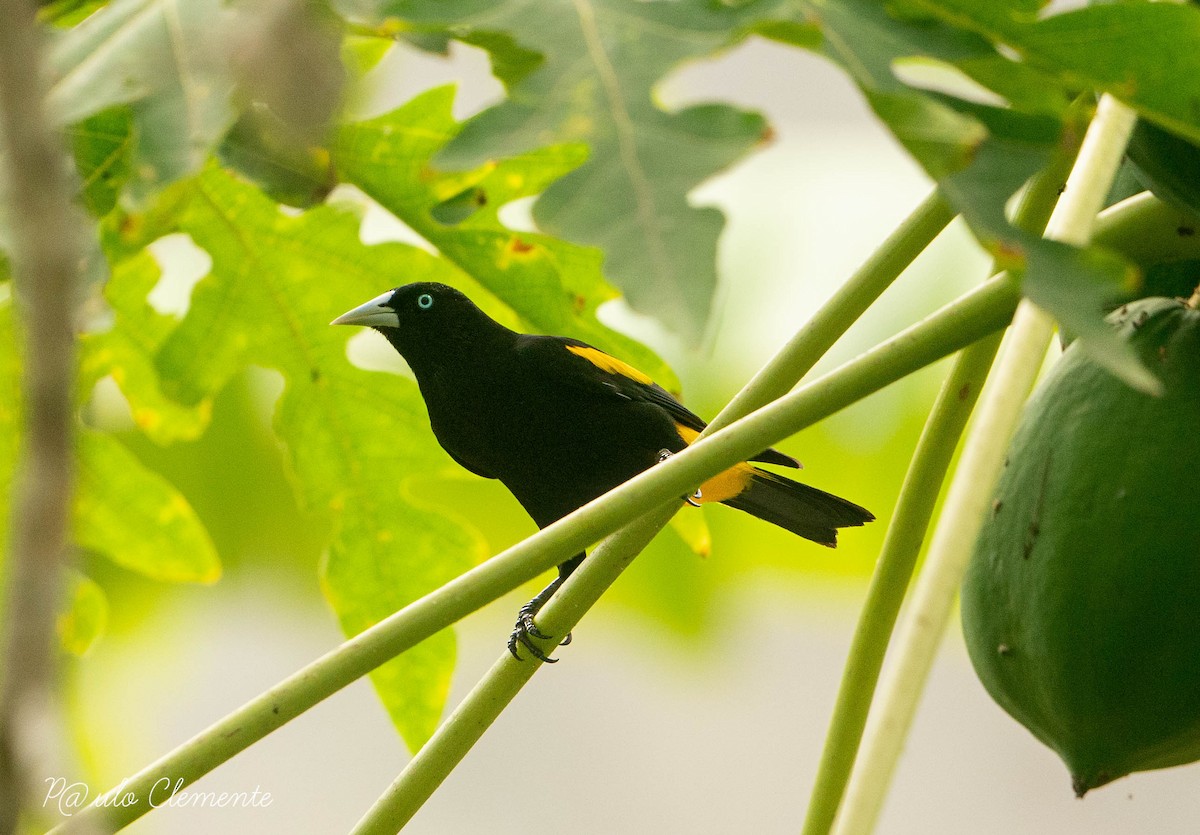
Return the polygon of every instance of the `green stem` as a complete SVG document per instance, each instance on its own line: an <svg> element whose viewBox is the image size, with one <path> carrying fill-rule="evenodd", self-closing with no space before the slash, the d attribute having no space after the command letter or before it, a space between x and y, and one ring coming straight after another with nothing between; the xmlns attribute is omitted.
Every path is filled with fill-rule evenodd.
<svg viewBox="0 0 1200 835"><path fill-rule="evenodd" d="M496 662L366 813L353 830L354 835L394 835L412 818L543 664L531 659L517 661L505 650ZM674 514L680 505L677 501L661 507L618 531L598 546L572 575L568 584L546 604L538 618L538 626L549 635L559 636L567 634ZM558 640L540 642L547 653L553 650Z"/></svg>
<svg viewBox="0 0 1200 835"><path fill-rule="evenodd" d="M847 659L804 824L803 835L825 835L831 828L849 780L887 648L951 460L1001 342L997 333L961 351L941 388L915 450L863 606ZM1079 151L1079 141L1064 145L1024 190L1013 225L1032 234L1042 235Z"/></svg>
<svg viewBox="0 0 1200 835"><path fill-rule="evenodd" d="M916 448L866 596L844 670L804 824L803 835L825 835L831 828L851 773L887 647L951 459L1000 344L1000 334L994 334L964 349L944 382Z"/></svg>
<svg viewBox="0 0 1200 835"><path fill-rule="evenodd" d="M709 434L785 394L805 374L867 308L949 223L955 215L937 190L928 197L795 336L718 415L703 434ZM517 662L505 652L358 823L355 833L395 833L415 814L529 680L540 664ZM567 634L678 509L675 501L624 528L602 543L539 614L539 627L549 635ZM553 649L554 641L549 641L544 649Z"/></svg>
<svg viewBox="0 0 1200 835"><path fill-rule="evenodd" d="M1185 259L1200 259L1200 218L1174 206L1163 202L1150 192L1143 192L1106 209L1097 220L1093 236L1094 243L1114 250L1141 267Z"/></svg>
<svg viewBox="0 0 1200 835"><path fill-rule="evenodd" d="M992 488L1001 467L1009 439L1040 368L1053 331L1053 321L1028 302L1021 303L999 364L991 375L932 541L925 567L916 584L911 604L897 633L895 663L886 671L843 805L835 823L837 835L865 835L873 829L953 603L972 546L982 525ZM1065 193L1047 224L1047 237L1079 245L1086 244L1135 122L1134 113L1105 95L1089 128Z"/></svg>
<svg viewBox="0 0 1200 835"><path fill-rule="evenodd" d="M710 434L787 393L816 363L842 335L940 233L955 216L955 212L936 189L905 220L853 275L796 334L746 385L711 422L704 433Z"/></svg>

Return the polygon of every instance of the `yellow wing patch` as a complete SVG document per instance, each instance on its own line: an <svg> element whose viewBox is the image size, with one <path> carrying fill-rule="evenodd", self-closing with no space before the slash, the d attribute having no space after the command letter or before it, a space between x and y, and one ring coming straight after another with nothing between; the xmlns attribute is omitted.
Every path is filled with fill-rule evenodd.
<svg viewBox="0 0 1200 835"><path fill-rule="evenodd" d="M591 347L568 345L567 350L591 363L598 368L606 372L623 376L645 385L654 385L653 380L633 367L595 348Z"/></svg>
<svg viewBox="0 0 1200 835"><path fill-rule="evenodd" d="M738 495L749 486L755 470L750 464L741 463L715 476L702 484L700 490L701 494L697 501L701 503L724 501ZM679 434L687 444L691 444L698 436L700 432L677 422L676 427Z"/></svg>

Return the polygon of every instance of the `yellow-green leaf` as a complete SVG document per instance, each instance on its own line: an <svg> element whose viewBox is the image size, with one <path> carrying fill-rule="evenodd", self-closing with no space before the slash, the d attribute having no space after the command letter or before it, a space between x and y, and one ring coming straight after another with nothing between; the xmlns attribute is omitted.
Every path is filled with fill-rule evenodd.
<svg viewBox="0 0 1200 835"><path fill-rule="evenodd" d="M99 639L105 630L108 618L108 605L107 598L100 586L78 571L71 570L66 573L67 586L62 609L57 619L57 631L60 643L65 651L78 657L86 655Z"/></svg>
<svg viewBox="0 0 1200 835"><path fill-rule="evenodd" d="M168 391L185 403L198 403L219 389L235 373L250 363L280 370L288 381L275 418L275 430L286 446L298 493L307 506L327 509L334 516L334 532L323 566L323 587L346 632L353 635L461 573L485 556L482 541L474 530L447 516L413 507L404 491L408 476L448 465L430 432L424 406L414 382L399 376L357 369L346 359L347 330L328 327L330 319L400 281L432 280L463 284L463 276L454 266L416 247L395 243L362 245L357 216L325 205L291 217L253 187L213 168L190 183L177 225L213 257L211 272L195 286L188 315L164 343L156 362ZM455 656L453 637L448 630L376 671L373 679L393 720L409 744L417 748L436 727L448 689Z"/></svg>
<svg viewBox="0 0 1200 835"><path fill-rule="evenodd" d="M600 250L577 246L546 235L512 231L499 220L499 209L512 201L538 194L584 161L588 152L580 145L552 146L464 171L438 171L432 160L464 127L452 117L453 87L441 87L422 94L398 109L380 117L343 126L334 147L334 161L340 174L370 195L428 241L465 275L457 282L490 313L516 328L579 338L632 363L666 387L677 389L677 380L667 365L644 346L603 326L595 316L599 304L618 295L602 278Z"/></svg>
<svg viewBox="0 0 1200 835"><path fill-rule="evenodd" d="M142 466L135 456L114 437L91 431L81 431L78 440L77 491L74 516L74 537L77 545L103 553L115 563L153 579L168 582L213 583L220 577L221 568L214 546L192 508L178 491L163 478Z"/></svg>
<svg viewBox="0 0 1200 835"><path fill-rule="evenodd" d="M173 582L214 582L220 575L220 563L206 531L183 496L163 478L147 469L114 437L80 427L77 442L77 480L72 526L75 544L103 554L116 563L151 578ZM9 508L21 433L20 368L16 328L11 303L0 304L0 507ZM6 555L9 513L0 514L0 555Z"/></svg>

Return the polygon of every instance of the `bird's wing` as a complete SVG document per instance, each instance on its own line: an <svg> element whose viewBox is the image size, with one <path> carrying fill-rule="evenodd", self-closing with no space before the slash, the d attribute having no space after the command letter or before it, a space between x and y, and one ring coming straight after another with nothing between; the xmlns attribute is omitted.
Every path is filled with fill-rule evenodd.
<svg viewBox="0 0 1200 835"><path fill-rule="evenodd" d="M668 391L657 384L647 375L630 365L594 347L580 341L568 338L555 338L566 352L590 364L604 373L588 379L596 379L614 396L635 401L651 403L665 410L678 425L692 431L692 433L680 433L689 441L706 428L706 422L686 407ZM797 468L801 466L797 460L774 449L768 449L749 460Z"/></svg>

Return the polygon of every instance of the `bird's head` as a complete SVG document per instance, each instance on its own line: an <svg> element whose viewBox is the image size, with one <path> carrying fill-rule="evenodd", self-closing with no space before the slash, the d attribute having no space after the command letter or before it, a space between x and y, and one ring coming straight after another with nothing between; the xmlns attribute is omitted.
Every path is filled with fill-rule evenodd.
<svg viewBox="0 0 1200 835"><path fill-rule="evenodd" d="M343 314L332 321L332 325L355 325L371 327L383 334L398 352L417 370L425 361L442 362L452 353L457 353L475 347L482 348L499 332L512 334L489 317L461 292L447 285L431 282L419 282L405 285L386 292Z"/></svg>

